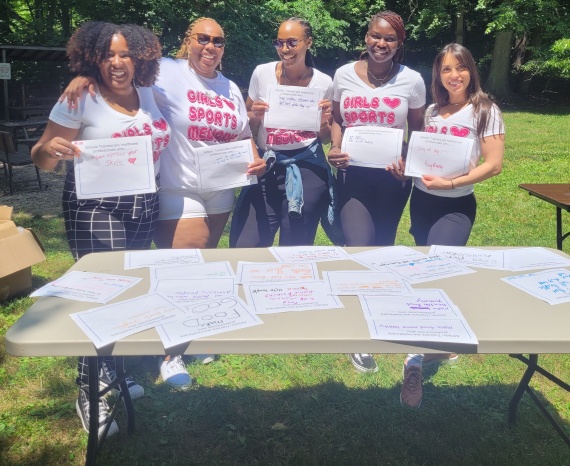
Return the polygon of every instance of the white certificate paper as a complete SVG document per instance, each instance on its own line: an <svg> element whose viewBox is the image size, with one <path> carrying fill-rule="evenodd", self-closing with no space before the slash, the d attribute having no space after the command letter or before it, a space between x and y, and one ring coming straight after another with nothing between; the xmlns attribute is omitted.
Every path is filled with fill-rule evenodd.
<svg viewBox="0 0 570 466"><path fill-rule="evenodd" d="M537 298L547 302L552 305L561 303L570 302L570 271L563 269L554 269L545 271L502 278L502 280Z"/></svg>
<svg viewBox="0 0 570 466"><path fill-rule="evenodd" d="M261 263L245 262L239 261L237 269L238 282L243 284L248 283L291 281L311 281L318 280L318 272L316 263L312 262L302 263Z"/></svg>
<svg viewBox="0 0 570 466"><path fill-rule="evenodd" d="M203 257L199 249L159 249L157 250L133 251L125 252L124 270L150 267L166 267L204 263Z"/></svg>
<svg viewBox="0 0 570 466"><path fill-rule="evenodd" d="M412 133L409 141L407 155L405 172L405 176L420 177L425 174L430 175L449 178L453 178L468 173L471 154L474 140L470 139L448 135L420 132L417 131Z"/></svg>
<svg viewBox="0 0 570 466"><path fill-rule="evenodd" d="M293 246L289 247L273 247L267 248L279 262L307 262L312 261L316 262L327 261L351 260L350 256L343 248L335 246Z"/></svg>
<svg viewBox="0 0 570 466"><path fill-rule="evenodd" d="M391 272L365 271L323 271L323 279L328 285L332 294L339 295L357 295L362 294L385 295L412 295L412 289L402 278Z"/></svg>
<svg viewBox="0 0 570 466"><path fill-rule="evenodd" d="M77 197L79 199L86 199L130 195L156 192L156 188L151 137L146 135L137 137L113 138L79 141L72 142L81 150L80 158L74 158L74 167Z"/></svg>
<svg viewBox="0 0 570 466"><path fill-rule="evenodd" d="M295 130L313 131L318 132L320 129L322 109L319 106L319 102L323 97L323 91L319 89L305 87L273 85L268 87L268 99L269 109L265 112L264 119L264 126L267 128L273 128Z"/></svg>
<svg viewBox="0 0 570 466"><path fill-rule="evenodd" d="M403 133L402 129L391 128L378 126L358 126L346 128L342 140L341 150L349 155L350 159L350 165L375 168L384 168L398 162L401 156L402 149Z"/></svg>
<svg viewBox="0 0 570 466"><path fill-rule="evenodd" d="M468 247L442 246L440 245L431 245L429 255L436 255L469 267L486 268L490 269L505 270L505 251L501 250L493 250Z"/></svg>
<svg viewBox="0 0 570 466"><path fill-rule="evenodd" d="M252 144L250 139L240 141L204 147L196 148L197 160L198 178L199 190L206 192L239 187L257 183L257 177L252 175L247 175L247 166L253 162L254 158Z"/></svg>

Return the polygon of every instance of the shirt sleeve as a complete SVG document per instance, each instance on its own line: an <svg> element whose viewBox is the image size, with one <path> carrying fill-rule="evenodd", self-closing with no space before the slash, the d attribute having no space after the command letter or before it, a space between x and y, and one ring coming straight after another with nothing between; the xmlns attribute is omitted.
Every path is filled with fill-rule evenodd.
<svg viewBox="0 0 570 466"><path fill-rule="evenodd" d="M245 122L242 130L238 137L238 141L252 137L252 133L249 124L249 120L246 107L245 102L240 91L238 87L235 83L231 82L233 88L233 92L236 97L237 102L241 121Z"/></svg>
<svg viewBox="0 0 570 466"><path fill-rule="evenodd" d="M72 109L69 109L67 100L55 104L50 113L49 120L62 126L68 128L78 129L81 127L85 105L85 100L87 96L87 91L84 91L78 105Z"/></svg>
<svg viewBox="0 0 570 466"><path fill-rule="evenodd" d="M426 89L424 81L421 75L417 72L417 79L413 88L410 98L409 104L409 108L414 109L420 108L426 104Z"/></svg>
<svg viewBox="0 0 570 466"><path fill-rule="evenodd" d="M502 113L495 103L493 104L488 115L487 124L484 132L483 137L505 133L505 129L503 120Z"/></svg>
<svg viewBox="0 0 570 466"><path fill-rule="evenodd" d="M259 66L254 69L254 70L251 77L249 86L248 91L248 97L253 101L259 100L259 76L258 78L259 70Z"/></svg>

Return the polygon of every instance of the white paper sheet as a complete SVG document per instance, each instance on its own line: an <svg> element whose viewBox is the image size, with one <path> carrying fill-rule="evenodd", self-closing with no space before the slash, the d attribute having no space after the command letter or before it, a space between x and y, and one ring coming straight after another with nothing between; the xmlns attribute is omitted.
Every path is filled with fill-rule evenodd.
<svg viewBox="0 0 570 466"><path fill-rule="evenodd" d="M167 267L179 265L187 265L205 263L201 251L198 249L157 249L159 250L137 251L125 251L124 270L148 267Z"/></svg>
<svg viewBox="0 0 570 466"><path fill-rule="evenodd" d="M475 273L475 271L462 265L437 256L427 256L423 258L394 262L385 265L387 268L399 275L405 280L412 284L420 283L440 279L471 273Z"/></svg>
<svg viewBox="0 0 570 466"><path fill-rule="evenodd" d="M258 263L238 261L237 274L239 283L259 283L287 281L311 281L318 280L318 270L315 262L302 263L270 263L264 262Z"/></svg>
<svg viewBox="0 0 570 466"><path fill-rule="evenodd" d="M538 247L525 248L509 249L505 250L505 256L506 266L509 270L518 271L563 267L570 266L570 260L546 249Z"/></svg>
<svg viewBox="0 0 570 466"><path fill-rule="evenodd" d="M341 301L335 296L328 294L328 289L322 281L306 281L302 283L290 282L277 282L266 285L250 283L243 286L247 301L257 314L266 314L284 312L329 309L344 307Z"/></svg>
<svg viewBox="0 0 570 466"><path fill-rule="evenodd" d="M253 162L254 158L251 140L247 140L196 148L198 176L198 182L200 190L204 192L235 188L241 186L245 186L257 183L257 177L252 175L247 175L247 166Z"/></svg>
<svg viewBox="0 0 570 466"><path fill-rule="evenodd" d="M186 308L186 317L180 320L156 328L165 348L169 348L195 339L262 324L263 322L239 297L235 296L192 304Z"/></svg>
<svg viewBox="0 0 570 466"><path fill-rule="evenodd" d="M395 274L390 272L364 271L323 271L323 280L327 283L331 293L337 295L355 295L364 294L387 295L410 295L413 293L412 289L402 278Z"/></svg>
<svg viewBox="0 0 570 466"><path fill-rule="evenodd" d="M231 264L227 261L222 261L218 262L208 262L197 264L167 267L150 267L150 278L152 283L159 279L180 278L201 278L210 277L214 278L227 277L231 277L235 276Z"/></svg>
<svg viewBox="0 0 570 466"><path fill-rule="evenodd" d="M465 247L456 247L450 246L432 245L429 252L430 255L437 255L454 262L459 263L468 267L474 267L501 270L505 270L505 250L494 250Z"/></svg>
<svg viewBox="0 0 570 466"><path fill-rule="evenodd" d="M320 129L322 109L319 106L319 101L322 100L324 94L321 89L293 86L272 85L268 87L268 99L269 109L265 112L264 119L264 126L267 128L273 128L295 130L313 131L318 132Z"/></svg>
<svg viewBox="0 0 570 466"><path fill-rule="evenodd" d="M403 133L402 129L391 128L378 126L354 126L346 129L342 139L341 151L349 155L350 161L350 165L375 168L384 168L398 162L401 156L402 151Z"/></svg>
<svg viewBox="0 0 570 466"><path fill-rule="evenodd" d="M31 297L50 296L55 296L67 299L89 302L102 303L106 303L113 299L131 287L140 282L142 278L108 274L77 271L71 271L62 277L39 288L30 295Z"/></svg>
<svg viewBox="0 0 570 466"><path fill-rule="evenodd" d="M570 302L570 271L563 269L554 269L545 271L502 278L503 281L518 288L527 293L552 305L561 303Z"/></svg>
<svg viewBox="0 0 570 466"><path fill-rule="evenodd" d="M189 304L197 301L217 299L237 294L237 284L234 277L223 277L221 278L206 278L158 279L153 285L150 291L159 293L163 295L179 306L184 307Z"/></svg>
<svg viewBox="0 0 570 466"><path fill-rule="evenodd" d="M98 140L72 141L81 151L80 158L74 158L74 165L77 199L86 199L130 195L156 192L151 136L139 136L137 137L97 139Z"/></svg>
<svg viewBox="0 0 570 466"><path fill-rule="evenodd" d="M469 164L474 140L461 137L430 133L420 132L417 131L412 133L408 146L405 173L406 176L420 177L425 174L449 178L453 178L465 174L469 172Z"/></svg>
<svg viewBox="0 0 570 466"><path fill-rule="evenodd" d="M184 317L184 311L159 294L148 294L133 299L69 315L92 341L97 349L128 336L154 327L158 325L178 320Z"/></svg>
<svg viewBox="0 0 570 466"><path fill-rule="evenodd" d="M385 266L385 264L397 261L401 261L426 257L426 255L413 249L403 246L393 246L389 247L384 247L359 253L351 254L352 259L367 268L380 271L388 271Z"/></svg>
<svg viewBox="0 0 570 466"><path fill-rule="evenodd" d="M292 247L273 247L267 248L279 262L287 262L291 263L296 262L306 262L311 261L316 262L346 260L351 260L350 256L343 248L335 246L296 246Z"/></svg>

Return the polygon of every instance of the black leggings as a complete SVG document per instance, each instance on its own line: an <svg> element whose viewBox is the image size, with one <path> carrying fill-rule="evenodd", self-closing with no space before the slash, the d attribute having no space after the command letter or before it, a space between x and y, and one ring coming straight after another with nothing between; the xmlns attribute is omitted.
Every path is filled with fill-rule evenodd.
<svg viewBox="0 0 570 466"><path fill-rule="evenodd" d="M248 248L253 247L269 247L273 245L276 233L280 228L279 239L279 246L292 246L313 245L320 218L327 208L329 203L328 174L324 168L305 162L297 162L302 177L304 202L301 218L291 217L288 213L288 206L285 189L285 179L286 167L278 165L259 180L258 184L248 187L244 197L239 199L233 214L230 233L230 247Z"/></svg>
<svg viewBox="0 0 570 466"><path fill-rule="evenodd" d="M337 177L337 190L339 201L341 223L347 246L385 246L394 245L397 229L411 190L411 180L404 183L395 179L391 174L383 169L379 169L363 167L350 167L345 170L339 170Z"/></svg>
<svg viewBox="0 0 570 466"><path fill-rule="evenodd" d="M445 245L450 246L463 246L467 244L476 215L476 200L473 193L459 198L452 198L433 195L414 187L411 197L410 206L411 227L410 232L414 237L417 246Z"/></svg>

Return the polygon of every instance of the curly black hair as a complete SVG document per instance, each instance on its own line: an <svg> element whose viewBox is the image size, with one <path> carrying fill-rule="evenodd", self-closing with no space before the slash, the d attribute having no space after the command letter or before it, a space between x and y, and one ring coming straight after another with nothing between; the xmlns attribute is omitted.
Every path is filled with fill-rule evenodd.
<svg viewBox="0 0 570 466"><path fill-rule="evenodd" d="M106 58L113 35L118 34L122 35L126 40L131 58L135 68L133 82L135 86L148 87L154 83L158 74L161 55L161 45L156 35L148 29L132 24L117 25L112 23L97 21L85 22L81 27L77 29L67 43L67 53L69 60L69 67L71 71L79 75L91 77L99 80L99 66Z"/></svg>

